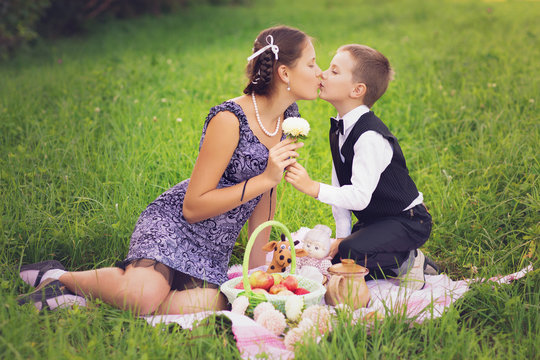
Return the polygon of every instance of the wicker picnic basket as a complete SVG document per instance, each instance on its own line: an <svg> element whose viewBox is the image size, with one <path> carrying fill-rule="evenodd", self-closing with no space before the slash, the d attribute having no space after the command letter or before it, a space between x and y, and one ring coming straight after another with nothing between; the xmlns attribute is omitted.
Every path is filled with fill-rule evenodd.
<svg viewBox="0 0 540 360"><path fill-rule="evenodd" d="M310 279L295 274L296 266L296 257L293 240L289 231L285 225L277 221L272 220L263 223L257 227L250 237L246 247L243 261L242 276L229 280L221 285L220 289L226 296L230 304L240 295L248 297L250 304L248 311L252 311L257 304L267 301L273 304L276 309L285 312L285 302L289 296L299 296L303 297L305 306L319 304L327 289L321 284ZM249 258L252 247L257 236L262 230L269 226L275 226L281 229L289 241L291 249L291 265L290 272L281 273L284 277L290 274L297 278L299 286L311 292L304 295L278 295L255 293L252 290L248 278L248 270ZM244 289L237 289L233 288L241 281L243 281Z"/></svg>

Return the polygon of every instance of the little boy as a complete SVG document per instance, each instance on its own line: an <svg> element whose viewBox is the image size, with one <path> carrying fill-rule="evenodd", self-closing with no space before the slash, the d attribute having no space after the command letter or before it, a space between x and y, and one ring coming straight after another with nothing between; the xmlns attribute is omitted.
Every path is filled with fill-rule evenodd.
<svg viewBox="0 0 540 360"><path fill-rule="evenodd" d="M430 235L432 224L431 217L423 203L423 197L410 177L402 151L396 138L385 125L370 109L384 93L394 73L386 57L368 46L353 44L340 47L331 62L329 69L322 73L320 98L329 102L337 109L337 119L331 118L330 145L333 159L332 186L313 181L303 167L297 163L289 167L285 177L295 188L327 204L332 205L336 226L336 240L331 249L332 263L344 258L350 258L367 267L373 273L397 276L403 285L416 290L424 287L425 256L418 248L424 244ZM351 229L351 212L355 214L358 221Z"/></svg>

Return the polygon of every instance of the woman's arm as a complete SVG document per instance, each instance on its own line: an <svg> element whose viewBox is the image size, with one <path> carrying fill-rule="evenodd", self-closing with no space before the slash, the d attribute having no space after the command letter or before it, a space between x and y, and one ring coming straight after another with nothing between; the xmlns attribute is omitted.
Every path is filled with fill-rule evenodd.
<svg viewBox="0 0 540 360"><path fill-rule="evenodd" d="M242 204L267 191L280 181L285 167L293 163L298 155L294 150L301 146L286 139L270 149L267 168L263 173L250 179L245 189L243 200L240 201L244 183L225 188L217 189L219 181L229 162L232 155L238 144L239 138L239 123L235 115L229 112L220 112L209 122L201 149L193 170L184 201L183 208L183 214L186 220L191 223L201 221L228 211Z"/></svg>
<svg viewBox="0 0 540 360"><path fill-rule="evenodd" d="M272 220L274 217L277 199L276 194L276 188L272 191L271 202L270 201L270 191L264 193L262 197L248 221L248 237L250 237L253 232L259 225L268 220ZM250 269L266 264L266 253L261 249L269 240L271 231L271 227L267 227L261 231L257 237L251 250L249 264ZM272 206L270 209L270 203Z"/></svg>

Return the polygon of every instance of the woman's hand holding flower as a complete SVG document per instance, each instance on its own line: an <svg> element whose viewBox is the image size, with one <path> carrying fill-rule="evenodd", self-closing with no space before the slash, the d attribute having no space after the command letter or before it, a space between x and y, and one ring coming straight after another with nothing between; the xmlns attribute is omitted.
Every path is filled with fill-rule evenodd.
<svg viewBox="0 0 540 360"><path fill-rule="evenodd" d="M296 159L299 155L295 150L303 146L303 143L296 143L291 139L287 138L274 146L269 150L269 154L267 167L264 173L271 182L273 187L281 181L285 168L297 162Z"/></svg>

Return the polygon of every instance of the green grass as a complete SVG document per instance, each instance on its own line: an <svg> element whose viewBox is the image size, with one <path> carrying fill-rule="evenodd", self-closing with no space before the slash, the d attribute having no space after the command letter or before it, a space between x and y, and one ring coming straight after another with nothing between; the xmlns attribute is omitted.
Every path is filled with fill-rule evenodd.
<svg viewBox="0 0 540 360"><path fill-rule="evenodd" d="M37 43L9 61L0 63L0 270L0 358L235 358L239 356L230 333L213 330L213 326L201 326L192 332L149 326L127 313L97 302L83 308L39 314L31 308L16 306L15 296L30 289L18 279L17 266L55 257L72 270L111 265L125 256L134 224L144 207L166 189L189 176L197 154L203 121L210 107L239 94L245 82L244 67L254 37L262 28L281 23L298 27L315 37L319 65L325 70L337 46L357 41L376 48L388 56L396 71L396 79L374 108L399 138L413 176L435 221L432 237L424 248L455 279L515 272L527 264L523 256L530 252L536 269L540 266L537 247L540 231L539 154L540 26L540 1L479 2L475 1L273 1L254 1L251 7L194 7L177 14L94 24L86 35ZM537 269L512 285L478 284L442 317L415 327L397 317L388 317L369 334L363 326L348 327L343 324L318 345L307 345L297 352L297 359L414 358L538 358L539 350L540 276ZM330 182L331 158L327 141L328 117L335 114L331 106L320 100L298 103L303 117L309 120L313 128L301 155L313 179ZM321 223L334 227L330 208L281 184L276 218L292 230ZM244 230L231 260L239 263L247 237Z"/></svg>

